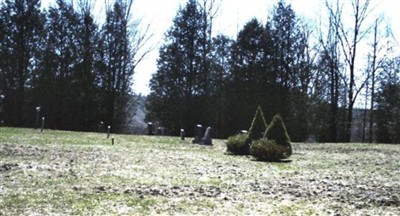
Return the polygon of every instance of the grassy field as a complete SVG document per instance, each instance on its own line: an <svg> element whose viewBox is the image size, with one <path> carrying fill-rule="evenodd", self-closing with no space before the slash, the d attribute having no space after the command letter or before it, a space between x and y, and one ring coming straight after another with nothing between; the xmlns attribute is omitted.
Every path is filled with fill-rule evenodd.
<svg viewBox="0 0 400 216"><path fill-rule="evenodd" d="M226 154L225 140L215 140L212 147L191 144L191 138L181 142L178 137L116 135L114 147L104 133L82 133L47 130L43 133L30 129L0 128L0 215L176 215L400 215L400 145L334 144L318 144L294 143L294 152L290 162L272 163L258 162L247 156L234 156Z"/></svg>

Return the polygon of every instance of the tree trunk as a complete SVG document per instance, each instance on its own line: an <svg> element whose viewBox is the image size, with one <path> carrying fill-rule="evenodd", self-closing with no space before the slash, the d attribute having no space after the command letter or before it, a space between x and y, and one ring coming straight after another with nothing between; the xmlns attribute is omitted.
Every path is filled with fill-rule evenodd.
<svg viewBox="0 0 400 216"><path fill-rule="evenodd" d="M378 21L377 19L375 23L374 34L373 54L372 66L371 85L371 93L370 110L369 129L369 143L371 143L373 142L374 132L373 128L374 118L374 112L375 92L375 79L376 65L376 61L377 55L376 57L377 49L377 33Z"/></svg>

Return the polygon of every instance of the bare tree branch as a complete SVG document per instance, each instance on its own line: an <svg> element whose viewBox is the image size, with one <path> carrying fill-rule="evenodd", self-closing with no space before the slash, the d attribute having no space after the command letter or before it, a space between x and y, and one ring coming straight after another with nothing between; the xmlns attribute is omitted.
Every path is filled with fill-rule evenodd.
<svg viewBox="0 0 400 216"><path fill-rule="evenodd" d="M371 11L369 10L370 0L365 0L364 3L360 3L360 0L352 0L351 4L353 11L353 28L349 31L345 30L344 24L341 18L343 5L340 5L339 0L337 0L336 8L334 8L326 1L326 5L329 12L330 20L336 26L339 31L337 33L345 58L345 61L348 66L349 71L348 90L348 100L349 102L347 111L348 111L347 123L346 132L346 141L350 141L351 136L353 107L359 93L364 87L369 77L367 77L358 89L355 79L356 65L357 47L360 41L362 41L370 31L373 25L368 26L364 29L361 27L365 26L365 22Z"/></svg>

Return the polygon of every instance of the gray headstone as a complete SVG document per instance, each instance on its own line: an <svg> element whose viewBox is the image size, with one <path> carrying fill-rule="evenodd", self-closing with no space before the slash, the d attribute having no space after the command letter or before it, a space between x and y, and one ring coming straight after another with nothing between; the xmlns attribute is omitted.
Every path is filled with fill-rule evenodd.
<svg viewBox="0 0 400 216"><path fill-rule="evenodd" d="M200 144L202 137L203 129L202 125L198 124L197 126L196 124L195 131L195 136L193 141L191 142L194 144Z"/></svg>
<svg viewBox="0 0 400 216"><path fill-rule="evenodd" d="M42 117L42 123L40 132L43 132L44 128L45 121L45 117Z"/></svg>
<svg viewBox="0 0 400 216"><path fill-rule="evenodd" d="M205 132L204 136L201 141L201 144L208 145L212 145L211 132L212 128L211 130L211 127L207 127L206 131Z"/></svg>

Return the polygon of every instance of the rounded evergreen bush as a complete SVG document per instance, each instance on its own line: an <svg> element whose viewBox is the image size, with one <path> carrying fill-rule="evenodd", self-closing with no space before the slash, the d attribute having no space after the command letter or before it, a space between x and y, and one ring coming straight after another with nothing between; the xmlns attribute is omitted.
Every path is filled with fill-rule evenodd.
<svg viewBox="0 0 400 216"><path fill-rule="evenodd" d="M248 155L250 154L249 151L250 144L251 142L248 136L249 135L243 134L239 134L241 135L237 135L229 137L227 143L227 151L237 155Z"/></svg>
<svg viewBox="0 0 400 216"><path fill-rule="evenodd" d="M253 143L250 147L250 154L258 160L265 161L278 161L282 159L284 159L288 157L286 153L288 151L287 147L280 145L274 140L273 140L259 139L261 140L253 141Z"/></svg>

